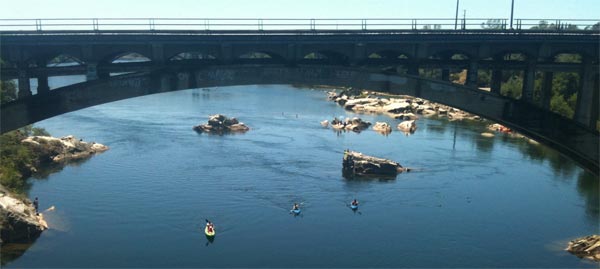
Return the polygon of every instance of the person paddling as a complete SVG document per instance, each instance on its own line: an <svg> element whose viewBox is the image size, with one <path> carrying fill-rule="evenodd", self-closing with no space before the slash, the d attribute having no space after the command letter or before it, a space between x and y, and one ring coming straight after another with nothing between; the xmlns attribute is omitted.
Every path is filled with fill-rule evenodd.
<svg viewBox="0 0 600 269"><path fill-rule="evenodd" d="M294 203L292 210L293 211L299 210L299 205L296 203Z"/></svg>
<svg viewBox="0 0 600 269"><path fill-rule="evenodd" d="M208 232L210 233L214 232L214 224L211 222L207 220L205 221L207 221L206 226Z"/></svg>
<svg viewBox="0 0 600 269"><path fill-rule="evenodd" d="M355 198L351 203L351 205L356 207L356 205L357 207L359 203L358 202Z"/></svg>

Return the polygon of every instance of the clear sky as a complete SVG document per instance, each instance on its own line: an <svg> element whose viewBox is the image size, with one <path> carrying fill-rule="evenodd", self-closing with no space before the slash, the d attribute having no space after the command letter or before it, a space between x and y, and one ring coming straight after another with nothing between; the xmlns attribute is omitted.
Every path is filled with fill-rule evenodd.
<svg viewBox="0 0 600 269"><path fill-rule="evenodd" d="M112 17L155 18L316 18L454 18L457 0L259 0L88 0L0 0L0 18L108 18ZM600 1L596 0L515 0L514 18L551 19L600 19ZM510 18L511 0L460 0L460 15L466 9L466 18Z"/></svg>

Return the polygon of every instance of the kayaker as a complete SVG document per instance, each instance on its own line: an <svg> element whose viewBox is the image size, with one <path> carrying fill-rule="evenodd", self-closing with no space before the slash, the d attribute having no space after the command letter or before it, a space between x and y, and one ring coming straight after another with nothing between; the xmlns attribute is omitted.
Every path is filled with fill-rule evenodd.
<svg viewBox="0 0 600 269"><path fill-rule="evenodd" d="M207 221L206 225L208 232L212 233L214 230L214 226L212 222L208 221Z"/></svg>
<svg viewBox="0 0 600 269"><path fill-rule="evenodd" d="M296 203L294 203L292 210L299 210L299 205Z"/></svg>
<svg viewBox="0 0 600 269"><path fill-rule="evenodd" d="M358 206L359 203L358 202L355 198L351 203L352 206Z"/></svg>

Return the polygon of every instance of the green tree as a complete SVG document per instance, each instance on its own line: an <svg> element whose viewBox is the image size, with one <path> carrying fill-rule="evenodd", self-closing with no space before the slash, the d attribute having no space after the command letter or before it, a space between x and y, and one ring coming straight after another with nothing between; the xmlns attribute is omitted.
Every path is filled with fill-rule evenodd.
<svg viewBox="0 0 600 269"><path fill-rule="evenodd" d="M505 29L506 27L506 25L502 19L488 19L486 22L481 24L481 26L483 29L494 30L498 30Z"/></svg>
<svg viewBox="0 0 600 269"><path fill-rule="evenodd" d="M38 153L32 151L27 147L21 144L22 140L31 135L42 135L49 136L48 132L41 128L30 126L26 127L0 135L0 184L6 187L16 193L23 194L29 187L26 180L32 174L39 162Z"/></svg>
<svg viewBox="0 0 600 269"><path fill-rule="evenodd" d="M574 111L569 104L565 99L563 95L559 94L558 95L554 95L551 99L550 107L551 111L555 112L568 118L572 118L574 113Z"/></svg>
<svg viewBox="0 0 600 269"><path fill-rule="evenodd" d="M2 103L3 104L17 99L17 88L16 84L12 81L0 81L0 103Z"/></svg>

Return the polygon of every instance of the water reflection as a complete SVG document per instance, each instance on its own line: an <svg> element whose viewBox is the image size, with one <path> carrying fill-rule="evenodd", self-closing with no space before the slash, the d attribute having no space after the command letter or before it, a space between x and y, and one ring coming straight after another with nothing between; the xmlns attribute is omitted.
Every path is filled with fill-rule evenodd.
<svg viewBox="0 0 600 269"><path fill-rule="evenodd" d="M586 211L586 216L588 217L588 221L593 224L597 223L600 216L600 195L599 191L600 189L599 178L586 171L584 171L579 174L577 184L577 190L581 196L585 199Z"/></svg>

